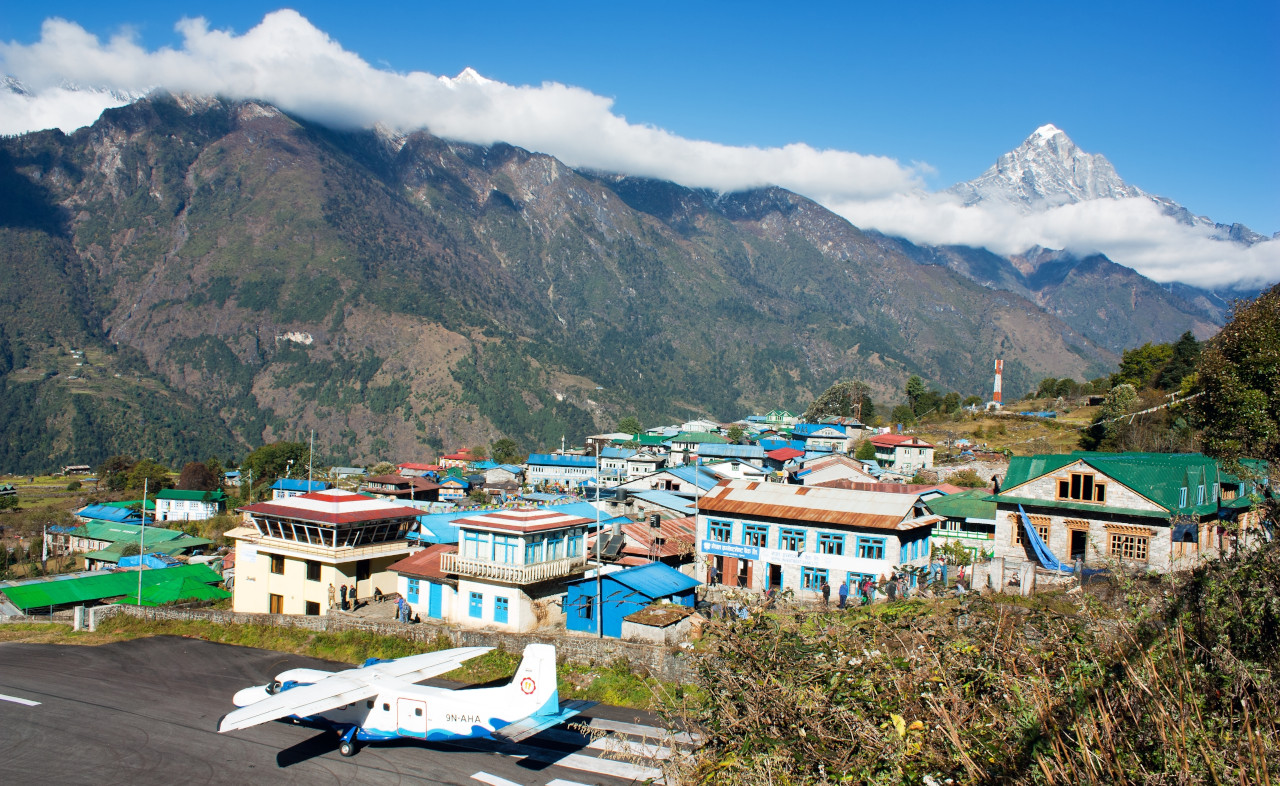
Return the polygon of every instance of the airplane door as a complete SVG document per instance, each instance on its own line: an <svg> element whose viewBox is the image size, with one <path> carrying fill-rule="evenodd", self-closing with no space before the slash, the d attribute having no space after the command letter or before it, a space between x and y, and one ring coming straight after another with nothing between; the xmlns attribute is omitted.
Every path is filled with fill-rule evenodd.
<svg viewBox="0 0 1280 786"><path fill-rule="evenodd" d="M427 726L426 705L425 701L400 698L397 702L397 730L399 735L426 738Z"/></svg>

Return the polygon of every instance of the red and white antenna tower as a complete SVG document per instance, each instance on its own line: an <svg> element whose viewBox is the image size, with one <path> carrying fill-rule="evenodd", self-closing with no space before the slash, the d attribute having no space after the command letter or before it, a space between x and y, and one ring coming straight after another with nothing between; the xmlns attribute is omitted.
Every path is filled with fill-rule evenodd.
<svg viewBox="0 0 1280 786"><path fill-rule="evenodd" d="M1001 404L1002 386L1002 376L1003 362L1001 358L994 361L994 374L993 401L997 405Z"/></svg>

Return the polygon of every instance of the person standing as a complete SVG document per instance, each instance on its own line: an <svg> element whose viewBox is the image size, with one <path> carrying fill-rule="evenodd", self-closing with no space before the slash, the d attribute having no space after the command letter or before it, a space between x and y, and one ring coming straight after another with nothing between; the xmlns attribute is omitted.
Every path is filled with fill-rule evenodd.
<svg viewBox="0 0 1280 786"><path fill-rule="evenodd" d="M337 593L336 588L332 582L328 586L328 608L331 609L335 608L337 604Z"/></svg>
<svg viewBox="0 0 1280 786"><path fill-rule="evenodd" d="M888 599L891 602L897 599L896 598L898 585L898 579L895 571L890 577L885 587Z"/></svg>
<svg viewBox="0 0 1280 786"><path fill-rule="evenodd" d="M831 591L831 587L825 577L822 581L820 588L824 608L829 607L829 599Z"/></svg>
<svg viewBox="0 0 1280 786"><path fill-rule="evenodd" d="M348 587L344 584L340 587L341 604L340 608L344 611L348 610L348 603L347 599L348 593Z"/></svg>
<svg viewBox="0 0 1280 786"><path fill-rule="evenodd" d="M849 594L849 589L847 579L838 587L838 608L843 609L846 607Z"/></svg>

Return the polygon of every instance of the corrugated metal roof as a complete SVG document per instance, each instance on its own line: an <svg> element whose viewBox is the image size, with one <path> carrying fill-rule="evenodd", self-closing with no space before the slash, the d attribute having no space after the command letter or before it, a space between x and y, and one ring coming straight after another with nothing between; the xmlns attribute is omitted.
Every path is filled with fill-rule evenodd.
<svg viewBox="0 0 1280 786"><path fill-rule="evenodd" d="M310 481L299 479L282 478L277 480L271 487L272 489L290 491L296 491L305 493L315 491L321 491L330 488L332 484L322 481Z"/></svg>
<svg viewBox="0 0 1280 786"><path fill-rule="evenodd" d="M76 516L85 519L95 519L110 522L141 521L141 514L126 507L104 504L91 504L77 511Z"/></svg>
<svg viewBox="0 0 1280 786"><path fill-rule="evenodd" d="M997 505L986 490L979 489L935 497L927 500L925 504L934 513L950 519L976 519L995 520Z"/></svg>
<svg viewBox="0 0 1280 786"><path fill-rule="evenodd" d="M761 459L765 457L766 451L760 445L714 444L707 444L699 447L698 455L703 458L728 458L751 459Z"/></svg>
<svg viewBox="0 0 1280 786"><path fill-rule="evenodd" d="M123 541L127 543L138 542L142 528L141 524L109 522L105 521L91 521L75 529L71 535L92 540L108 541L114 543ZM149 543L158 543L188 536L182 531L152 525L147 527L143 538Z"/></svg>
<svg viewBox="0 0 1280 786"><path fill-rule="evenodd" d="M1216 460L1199 453L1169 454L1131 452L1123 453L1098 453L1078 451L1070 454L1012 457L999 500L1005 502L1005 495L1028 482L1059 471L1077 462L1082 462L1172 512L1199 515L1212 514L1216 509L1216 502L1210 498L1213 484L1219 482L1219 466ZM1198 485L1206 486L1206 502L1200 505L1194 504ZM1188 489L1188 506L1180 506L1182 488ZM1097 510L1101 505L1086 505L1084 509Z"/></svg>
<svg viewBox="0 0 1280 786"><path fill-rule="evenodd" d="M129 571L63 580L42 581L4 588L3 592L15 606L24 610L106 599L138 593L139 572ZM218 583L222 577L205 565L197 564L152 571L148 570L141 572L143 592L149 587L168 581L181 581L187 577L206 583Z"/></svg>
<svg viewBox="0 0 1280 786"><path fill-rule="evenodd" d="M738 480L723 482L699 501L700 512L727 513L819 523L882 529L896 529L913 515L918 495L885 493Z"/></svg>
<svg viewBox="0 0 1280 786"><path fill-rule="evenodd" d="M594 456L585 456L554 454L531 454L526 461L526 466L553 466L587 468L593 468L597 465Z"/></svg>
<svg viewBox="0 0 1280 786"><path fill-rule="evenodd" d="M671 510L686 514L694 513L694 506L688 498L659 490L632 491L631 496L635 497Z"/></svg>
<svg viewBox="0 0 1280 786"><path fill-rule="evenodd" d="M663 563L656 562L648 565L630 568L608 574L608 577L634 590L654 599L666 597L699 586L701 582L678 571Z"/></svg>
<svg viewBox="0 0 1280 786"><path fill-rule="evenodd" d="M447 576L441 569L441 558L443 554L457 552L456 542L447 544L433 544L420 551L390 565L386 570L410 576L439 579Z"/></svg>

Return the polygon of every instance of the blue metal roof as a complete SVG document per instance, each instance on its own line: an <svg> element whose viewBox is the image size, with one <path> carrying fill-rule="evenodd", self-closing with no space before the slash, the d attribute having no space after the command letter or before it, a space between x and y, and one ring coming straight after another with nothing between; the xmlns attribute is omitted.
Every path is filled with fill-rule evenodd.
<svg viewBox="0 0 1280 786"><path fill-rule="evenodd" d="M90 504L78 511L75 515L87 519L94 519L119 523L134 521L141 521L141 513L129 509L102 504Z"/></svg>
<svg viewBox="0 0 1280 786"><path fill-rule="evenodd" d="M604 574L604 579L613 580L651 599L664 598L699 586L701 582L680 572L661 562L654 562L646 565L632 567ZM595 582L596 578L592 577L570 583Z"/></svg>
<svg viewBox="0 0 1280 786"><path fill-rule="evenodd" d="M635 455L639 450L617 447L606 447L601 450L600 455L601 458L625 459Z"/></svg>
<svg viewBox="0 0 1280 786"><path fill-rule="evenodd" d="M643 500L690 516L695 512L695 508L688 498L679 496L671 493L659 490L649 490L647 491L637 491L631 495Z"/></svg>
<svg viewBox="0 0 1280 786"><path fill-rule="evenodd" d="M763 459L767 451L759 445L715 444L705 444L699 446L697 452L700 457L707 458Z"/></svg>
<svg viewBox="0 0 1280 786"><path fill-rule="evenodd" d="M523 474L524 470L522 466L515 464L498 464L495 468L503 469L516 475Z"/></svg>
<svg viewBox="0 0 1280 786"><path fill-rule="evenodd" d="M757 443L767 452L784 448L790 448L801 451L805 451L805 444L804 440L773 439L762 439Z"/></svg>
<svg viewBox="0 0 1280 786"><path fill-rule="evenodd" d="M792 435L796 437L807 437L825 429L831 429L836 431L843 435L847 435L844 425L828 424L798 423L791 430Z"/></svg>
<svg viewBox="0 0 1280 786"><path fill-rule="evenodd" d="M706 468L698 467L695 474L695 466L690 464L669 468L660 471L669 473L686 482L695 484L699 489L708 490L719 484L719 477Z"/></svg>
<svg viewBox="0 0 1280 786"><path fill-rule="evenodd" d="M556 454L531 454L526 463L530 466L536 465L545 466L578 467L594 468L596 464L595 458L591 456L583 456Z"/></svg>
<svg viewBox="0 0 1280 786"><path fill-rule="evenodd" d="M274 490L293 491L307 493L326 490L330 488L330 484L324 481L310 481L299 479L292 479L284 478L276 481L271 487Z"/></svg>
<svg viewBox="0 0 1280 786"><path fill-rule="evenodd" d="M484 460L486 461L475 462L470 465L473 470L481 470L481 471L494 468L499 466L496 462L489 460Z"/></svg>

